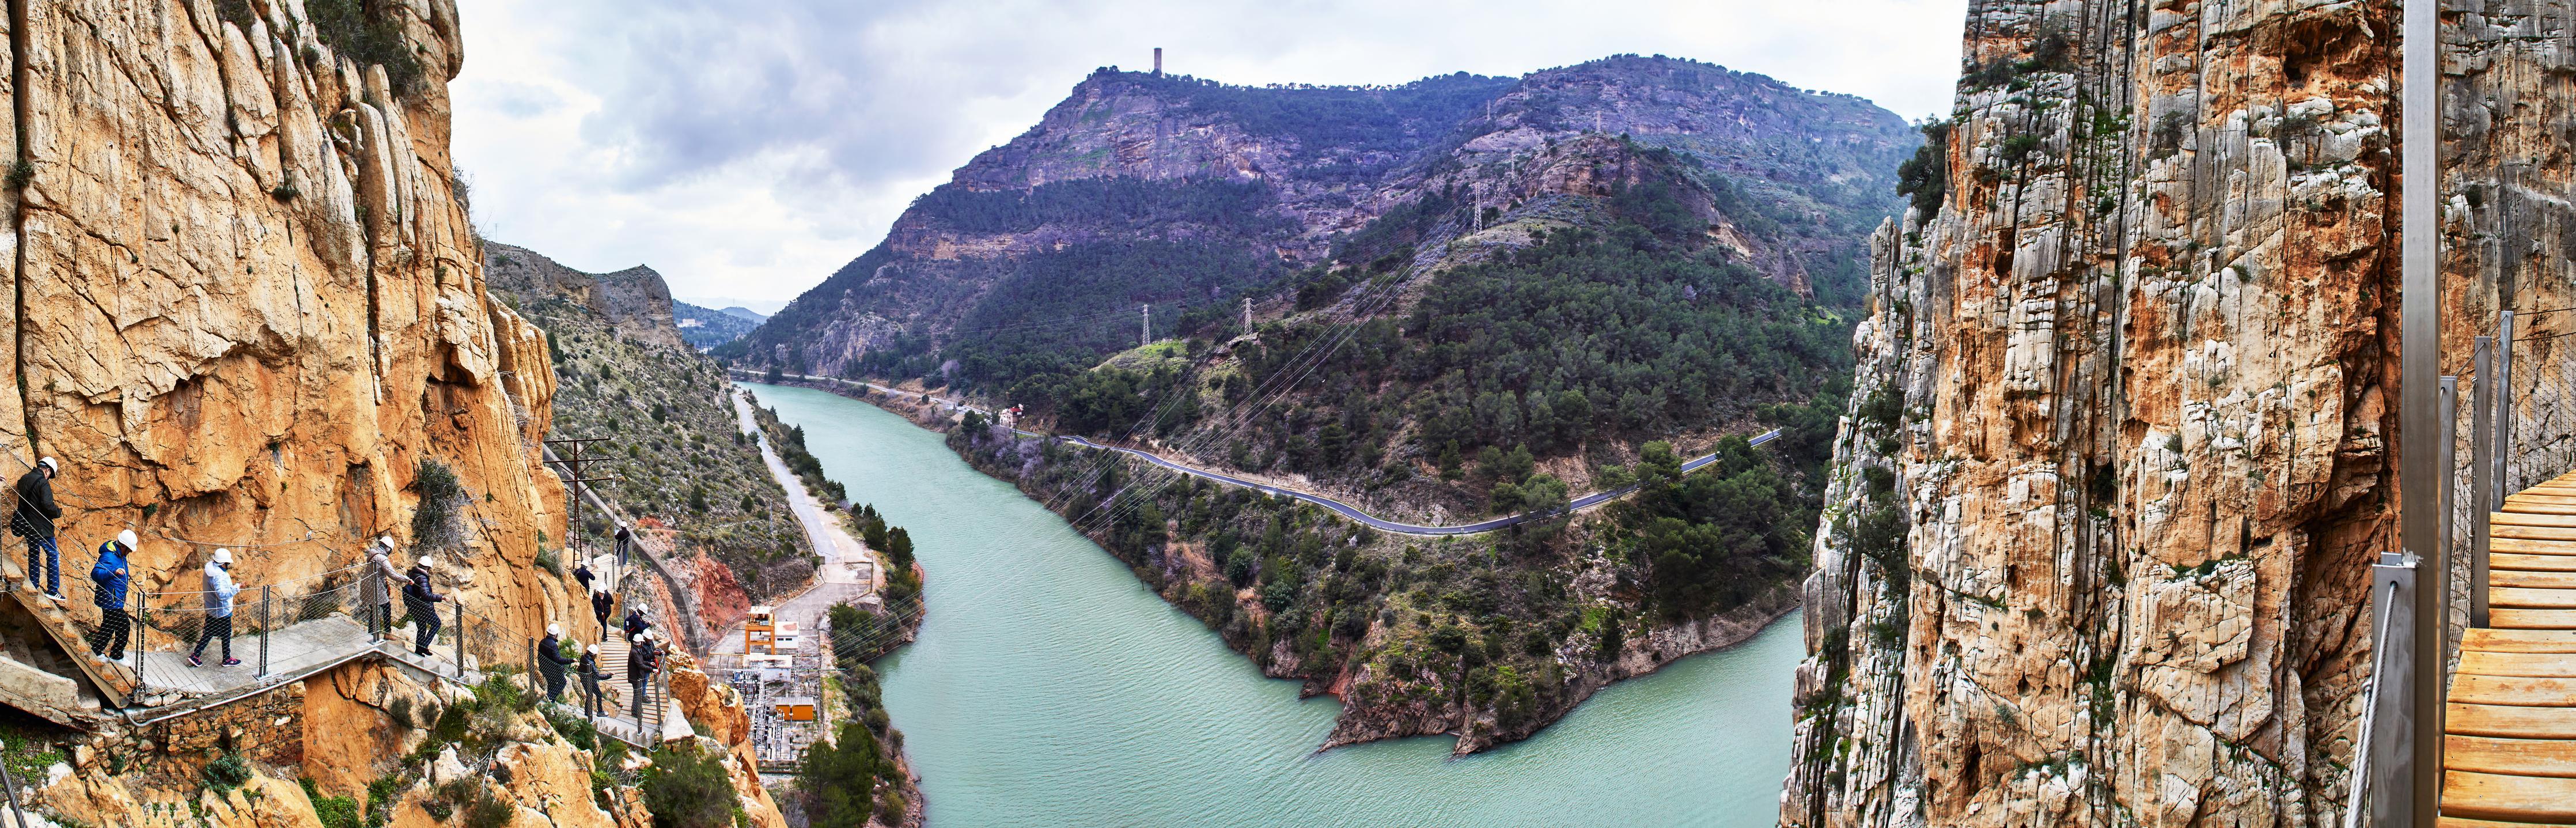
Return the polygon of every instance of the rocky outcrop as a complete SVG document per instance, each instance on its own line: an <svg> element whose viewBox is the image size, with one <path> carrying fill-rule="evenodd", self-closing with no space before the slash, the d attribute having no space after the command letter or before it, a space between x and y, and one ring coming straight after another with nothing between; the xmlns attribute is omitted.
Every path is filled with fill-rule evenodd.
<svg viewBox="0 0 2576 828"><path fill-rule="evenodd" d="M496 242L485 242L484 251L490 289L516 297L561 299L584 307L609 322L620 339L673 348L685 346L675 322L675 305L664 279L648 266L640 265L612 273L592 274L574 270L536 252Z"/></svg>
<svg viewBox="0 0 2576 828"><path fill-rule="evenodd" d="M1967 75L1935 163L1950 184L1937 212L1888 226L1874 241L1873 311L1854 336L1862 360L1806 597L1810 658L1800 667L1798 750L1782 813L1783 825L2048 824L2315 824L2342 817L2369 648L2367 563L2393 544L2397 317L2395 118L2397 103L2395 3L1975 3L1968 14ZM2530 173L2524 160L2564 154L2568 138L2528 102L2559 93L2569 21L2529 3L2460 9L2445 19L2443 372L2467 374L2470 336L2493 333L2493 311L2570 305L2566 276L2545 264L2567 253L2568 186ZM2551 363L2513 378L2531 404L2518 414L2517 486L2566 470L2563 368L2546 340L2523 340L2516 358Z"/></svg>

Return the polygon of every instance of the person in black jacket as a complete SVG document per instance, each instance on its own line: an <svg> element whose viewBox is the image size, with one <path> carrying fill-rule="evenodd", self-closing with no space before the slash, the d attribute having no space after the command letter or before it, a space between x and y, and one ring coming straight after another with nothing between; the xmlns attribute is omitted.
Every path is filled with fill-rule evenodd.
<svg viewBox="0 0 2576 828"><path fill-rule="evenodd" d="M640 607L630 607L629 611L625 618L623 626L624 634L631 641L635 641L653 627Z"/></svg>
<svg viewBox="0 0 2576 828"><path fill-rule="evenodd" d="M15 483L16 506L10 524L11 532L24 540L27 548L26 587L39 590L49 599L59 602L65 600L60 591L59 555L54 521L63 515L55 499L51 482L58 472L58 463L52 457L44 457Z"/></svg>
<svg viewBox="0 0 2576 828"><path fill-rule="evenodd" d="M648 631L638 635L634 640L629 654L628 679L633 691L633 715L640 726L644 720L643 716L646 702L646 683L658 664L658 653L654 645L655 636Z"/></svg>
<svg viewBox="0 0 2576 828"><path fill-rule="evenodd" d="M574 659L563 656L561 650L561 631L559 625L549 624L544 638L538 643L539 669L543 675L547 689L547 698L549 702L559 701L566 682L565 667L574 663Z"/></svg>
<svg viewBox="0 0 2576 828"><path fill-rule="evenodd" d="M585 647L577 668L584 684L585 716L592 717L599 715L603 694L598 681L612 678L612 674L600 669L597 644Z"/></svg>
<svg viewBox="0 0 2576 828"><path fill-rule="evenodd" d="M620 524L615 534L615 551L619 564L623 566L628 564L634 540L630 527Z"/></svg>
<svg viewBox="0 0 2576 828"><path fill-rule="evenodd" d="M432 556L423 555L407 573L408 580L403 589L408 616L416 626L416 655L426 658L432 654L429 647L442 626L435 605L448 599L434 592L431 575L436 562Z"/></svg>
<svg viewBox="0 0 2576 828"><path fill-rule="evenodd" d="M595 575L585 563L578 563L571 573L573 577L585 591L591 590Z"/></svg>
<svg viewBox="0 0 2576 828"><path fill-rule="evenodd" d="M595 589L591 595L591 605L600 627L602 639L605 640L611 629L611 619L614 614L615 597L605 589Z"/></svg>

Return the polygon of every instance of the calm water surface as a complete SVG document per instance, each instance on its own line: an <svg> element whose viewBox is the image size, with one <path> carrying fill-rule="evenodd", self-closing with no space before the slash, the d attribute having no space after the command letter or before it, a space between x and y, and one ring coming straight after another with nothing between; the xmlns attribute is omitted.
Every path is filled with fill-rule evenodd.
<svg viewBox="0 0 2576 828"><path fill-rule="evenodd" d="M1448 737L1404 739L1312 754L1328 734L1340 705L1329 697L1299 700L1295 682L1265 678L1210 631L1147 591L1121 564L1034 501L957 460L937 435L869 405L811 389L752 385L757 398L803 429L829 475L911 533L928 576L929 618L917 642L880 662L886 704L922 777L931 824L939 828L1026 826L1756 826L1773 824L1789 753L1791 672L1801 653L1794 618L1774 625L1742 646L1678 661L1655 674L1607 687L1536 738L1454 761Z"/></svg>

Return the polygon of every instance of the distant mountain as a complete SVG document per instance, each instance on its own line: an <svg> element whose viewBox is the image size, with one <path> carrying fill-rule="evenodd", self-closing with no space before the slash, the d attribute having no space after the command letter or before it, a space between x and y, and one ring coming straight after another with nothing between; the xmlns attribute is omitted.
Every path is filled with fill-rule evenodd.
<svg viewBox="0 0 2576 828"><path fill-rule="evenodd" d="M977 157L901 215L886 240L792 303L724 355L814 372L919 375L945 367L943 380L1008 386L1042 369L1012 356L1041 351L1065 369L1135 343L1138 305L1151 303L1157 336L1237 316L1241 298L1267 301L1306 271L1409 263L1417 276L1531 242L1528 232L1481 233L1495 227L1593 226L1613 192L1661 175L1678 191L1691 237L1830 307L1855 307L1866 285L1866 233L1899 209L1893 171L1921 139L1901 118L1854 96L1805 92L1763 76L1676 58L1621 56L1511 79L1455 74L1392 87L1233 87L1185 77L1099 70L1028 132ZM1007 336L1027 345L985 350L991 369L972 359L975 341ZM1673 161L1649 172L1650 152Z"/></svg>
<svg viewBox="0 0 2576 828"><path fill-rule="evenodd" d="M720 309L720 311L746 320L756 324L766 321L769 315L758 312L742 306L731 306Z"/></svg>
<svg viewBox="0 0 2576 828"><path fill-rule="evenodd" d="M681 337L690 345L703 351L735 340L752 330L767 318L738 306L719 310L714 310L683 302L675 302L674 310L675 324Z"/></svg>

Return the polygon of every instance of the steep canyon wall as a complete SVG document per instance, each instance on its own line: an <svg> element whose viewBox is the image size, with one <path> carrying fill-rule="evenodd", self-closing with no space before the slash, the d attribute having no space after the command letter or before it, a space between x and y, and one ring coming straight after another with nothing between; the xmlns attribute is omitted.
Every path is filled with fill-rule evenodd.
<svg viewBox="0 0 2576 828"><path fill-rule="evenodd" d="M1957 108L1934 158L1948 180L1937 213L1890 223L1874 240L1873 311L1854 336L1861 364L1806 598L1809 659L1799 670L1798 758L1783 801L1783 825L2056 824L2314 824L2341 817L2370 645L2366 564L2395 543L2396 237L2397 4L2390 2L1978 2L1970 4ZM2570 82L2576 25L2566 2L2463 0L2444 4L2443 372L2468 374L2471 337L2494 333L2494 311L2568 307ZM2517 342L2516 487L2568 470L2571 380L2550 336L2576 326L2565 314L2542 314Z"/></svg>

